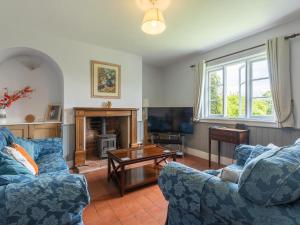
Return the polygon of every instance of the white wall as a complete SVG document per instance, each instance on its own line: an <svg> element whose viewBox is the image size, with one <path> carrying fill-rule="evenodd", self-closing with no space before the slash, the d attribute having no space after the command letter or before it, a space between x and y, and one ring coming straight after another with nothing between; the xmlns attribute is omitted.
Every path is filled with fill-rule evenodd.
<svg viewBox="0 0 300 225"><path fill-rule="evenodd" d="M35 90L30 96L30 98L21 99L14 103L11 107L7 109L7 113L8 121L17 122L23 122L26 115L31 114L35 115L37 121L41 121L45 120L46 113L48 109L48 104L62 104L63 88L61 73L59 75L51 63L39 57L31 55L24 55L10 58L1 62L0 65L0 76L5 78L1 79L0 90L8 86L10 94L17 89L21 89L28 85ZM30 65L37 66L35 69L29 68ZM52 90L56 88L56 92Z"/></svg>
<svg viewBox="0 0 300 225"><path fill-rule="evenodd" d="M193 106L194 69L189 68L190 65L198 63L205 59L207 60L234 52L264 43L268 39L277 36L283 36L300 32L300 20L296 20L296 21L283 25L277 27L244 39L235 42L213 50L204 54L196 54L166 67L162 76L163 82L165 84L164 88L165 98L165 105L170 106ZM300 57L300 38L291 39L291 69L293 84L293 96L295 100L295 110L297 127L300 128L300 87L299 89L300 81L300 65L299 61Z"/></svg>
<svg viewBox="0 0 300 225"><path fill-rule="evenodd" d="M90 60L96 60L113 63L121 65L121 98L111 100L113 107L134 107L142 109L142 57L132 54L104 48L97 46L56 37L53 37L39 33L28 32L24 29L23 31L9 30L2 30L0 38L0 50L12 47L17 47L22 46L36 49L48 55L58 64L62 71L64 80L64 122L69 124L74 122L73 111L73 107L100 107L106 99L95 98L91 98L90 65ZM5 79L5 74L0 73L0 80ZM141 109L138 112L138 120L141 120ZM51 91L56 92L55 88Z"/></svg>
<svg viewBox="0 0 300 225"><path fill-rule="evenodd" d="M143 95L143 99L148 99L149 101L149 106L154 107L156 107L163 106L164 102L164 86L162 77L163 73L162 69L154 66L143 63L143 92L142 90Z"/></svg>

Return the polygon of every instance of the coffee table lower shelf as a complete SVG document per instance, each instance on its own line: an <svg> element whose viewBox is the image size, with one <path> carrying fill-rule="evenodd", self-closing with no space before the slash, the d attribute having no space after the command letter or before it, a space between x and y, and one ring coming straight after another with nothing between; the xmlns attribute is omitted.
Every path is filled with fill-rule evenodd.
<svg viewBox="0 0 300 225"><path fill-rule="evenodd" d="M162 166L160 165L156 165L148 164L150 165L146 165L134 168L129 168L125 170L125 181L124 190L128 190L131 189L148 184L155 183L157 180L159 176ZM119 182L121 179L121 171L118 171L117 176L118 174Z"/></svg>

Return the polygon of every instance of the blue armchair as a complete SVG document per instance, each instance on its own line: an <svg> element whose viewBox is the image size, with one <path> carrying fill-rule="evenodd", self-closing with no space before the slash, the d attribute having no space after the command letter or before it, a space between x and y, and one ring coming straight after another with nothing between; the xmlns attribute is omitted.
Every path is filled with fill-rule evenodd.
<svg viewBox="0 0 300 225"><path fill-rule="evenodd" d="M255 146L242 146L236 149L236 163L229 166L232 169L243 170L238 184L224 181L217 177L218 171L211 170L202 172L174 162L167 164L161 172L158 182L164 196L169 203L167 225L220 225L224 224L241 225L291 225L300 224L300 143L295 145L277 150L273 150L267 149L259 154L255 153ZM252 157L252 160L247 160Z"/></svg>
<svg viewBox="0 0 300 225"><path fill-rule="evenodd" d="M34 143L34 158L39 167L39 176L23 175L0 175L0 225L14 224L15 225L42 225L67 225L71 224L78 225L83 224L82 219L82 214L84 207L88 205L90 200L86 180L83 176L70 174L66 162L63 158L62 145L62 140L59 138L27 141L30 144ZM9 131L0 129L0 150L10 142L15 141L22 141L27 142L24 140L16 139Z"/></svg>

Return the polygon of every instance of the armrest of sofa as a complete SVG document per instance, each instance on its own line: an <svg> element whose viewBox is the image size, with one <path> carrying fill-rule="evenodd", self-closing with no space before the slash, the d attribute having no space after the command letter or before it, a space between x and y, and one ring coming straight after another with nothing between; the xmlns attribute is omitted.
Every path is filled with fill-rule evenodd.
<svg viewBox="0 0 300 225"><path fill-rule="evenodd" d="M58 153L62 155L63 155L62 138L48 138L44 139L36 139L30 140L33 142L39 145L40 149L40 151L38 155L40 156L53 153Z"/></svg>
<svg viewBox="0 0 300 225"><path fill-rule="evenodd" d="M7 222L10 224L78 224L82 221L82 209L88 204L90 200L87 188L87 184L85 179L82 175L60 174L52 175L42 175L38 177L31 182L22 183L8 184L5 191L6 206Z"/></svg>
<svg viewBox="0 0 300 225"><path fill-rule="evenodd" d="M161 172L158 181L159 186L163 193L164 197L168 200L170 205L175 207L179 207L188 211L193 211L200 212L200 197L204 186L207 180L214 176L191 168L175 162L171 162L166 165Z"/></svg>

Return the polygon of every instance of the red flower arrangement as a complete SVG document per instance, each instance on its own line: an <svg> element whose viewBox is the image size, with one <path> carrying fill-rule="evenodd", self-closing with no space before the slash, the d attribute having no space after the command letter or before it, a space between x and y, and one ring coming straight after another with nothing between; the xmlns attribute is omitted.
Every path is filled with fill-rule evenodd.
<svg viewBox="0 0 300 225"><path fill-rule="evenodd" d="M3 98L0 99L0 109L4 109L10 107L12 104L13 103L22 98L27 98L33 91L33 89L31 87L27 86L26 87L20 90L17 90L11 95L8 94L8 90L6 87L4 90Z"/></svg>

